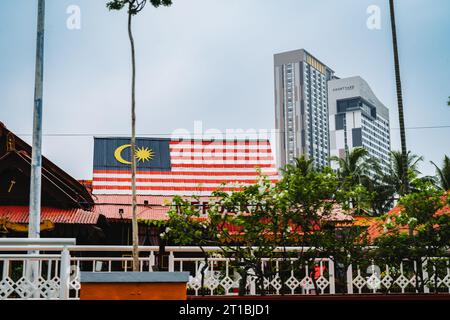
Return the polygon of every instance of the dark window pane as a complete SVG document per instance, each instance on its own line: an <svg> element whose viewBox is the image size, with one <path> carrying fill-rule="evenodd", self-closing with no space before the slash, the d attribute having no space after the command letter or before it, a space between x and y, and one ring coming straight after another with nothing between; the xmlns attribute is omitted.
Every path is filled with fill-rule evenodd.
<svg viewBox="0 0 450 320"><path fill-rule="evenodd" d="M352 128L352 133L353 147L357 147L362 146L362 133L361 128L354 128L353 130Z"/></svg>
<svg viewBox="0 0 450 320"><path fill-rule="evenodd" d="M335 116L336 124L336 130L340 130L344 129L344 124L345 114L338 114Z"/></svg>

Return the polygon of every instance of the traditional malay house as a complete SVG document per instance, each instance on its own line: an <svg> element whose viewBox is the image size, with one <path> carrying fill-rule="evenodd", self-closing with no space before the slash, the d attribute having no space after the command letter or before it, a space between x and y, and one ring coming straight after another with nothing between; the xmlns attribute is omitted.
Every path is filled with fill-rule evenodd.
<svg viewBox="0 0 450 320"><path fill-rule="evenodd" d="M78 244L101 244L106 240L107 222L104 216L95 211L94 200L86 187L43 156L42 163L42 182L41 237L63 237L76 238ZM26 237L28 232L29 201L31 162L31 147L7 128L0 121L0 237Z"/></svg>

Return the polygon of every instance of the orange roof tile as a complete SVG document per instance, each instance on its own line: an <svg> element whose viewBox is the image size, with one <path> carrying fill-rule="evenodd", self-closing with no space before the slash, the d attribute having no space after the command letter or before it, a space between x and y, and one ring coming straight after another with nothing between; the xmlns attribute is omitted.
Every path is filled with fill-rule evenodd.
<svg viewBox="0 0 450 320"><path fill-rule="evenodd" d="M77 224L96 224L99 218L99 214L95 212L86 211L82 209L64 209L44 207L41 210L41 221L45 220L49 220L54 223ZM20 223L27 224L29 216L29 206L0 206L0 217L4 218L13 223Z"/></svg>

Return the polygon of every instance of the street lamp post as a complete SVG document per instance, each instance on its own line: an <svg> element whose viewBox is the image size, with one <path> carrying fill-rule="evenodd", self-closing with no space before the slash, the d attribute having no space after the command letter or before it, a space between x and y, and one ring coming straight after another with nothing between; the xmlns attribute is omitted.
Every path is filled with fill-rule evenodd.
<svg viewBox="0 0 450 320"><path fill-rule="evenodd" d="M40 233L41 198L41 182L42 160L41 143L42 145L42 112L43 90L43 67L44 45L44 32L45 10L45 0L39 0L38 5L37 41L36 50L35 88L34 100L33 130L31 176L30 181L29 231L28 234L29 238L40 238Z"/></svg>
<svg viewBox="0 0 450 320"><path fill-rule="evenodd" d="M32 158L30 180L29 220L28 238L40 238L41 203L41 187L42 155L41 149L42 139L42 112L43 90L44 38L45 8L45 0L38 0L38 6L36 56L35 79L34 105L33 118ZM28 273L29 281L36 286L39 278L39 265L38 261L31 261L28 266ZM40 297L37 289L33 295L36 298ZM36 254L39 252L33 251L32 254Z"/></svg>

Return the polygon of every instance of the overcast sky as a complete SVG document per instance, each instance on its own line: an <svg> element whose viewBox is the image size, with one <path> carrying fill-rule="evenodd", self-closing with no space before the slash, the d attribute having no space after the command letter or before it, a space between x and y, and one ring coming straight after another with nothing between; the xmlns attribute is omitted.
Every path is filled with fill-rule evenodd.
<svg viewBox="0 0 450 320"><path fill-rule="evenodd" d="M138 134L169 134L180 128L194 131L194 121L202 121L204 129L274 129L273 54L289 50L304 48L335 70L339 77L360 75L368 82L377 96L390 110L392 130L392 149L399 149L398 122L388 6L388 0L174 0L173 7L156 9L149 6L135 20L134 26L138 64L137 89ZM107 12L104 0L47 0L45 50L44 127L44 155L78 179L92 179L93 135L129 135L130 56L125 12ZM406 122L407 127L450 126L450 108L446 104L450 91L450 0L397 0L397 19ZM0 121L27 141L31 142L37 0L0 0ZM450 155L450 128L412 129L407 131L408 148L426 158L422 168L424 173L434 173L430 160L441 163L444 154ZM67 7L75 5L81 9L81 29L67 29ZM366 11L371 4L381 8L381 29L369 29L366 24L369 15Z"/></svg>

